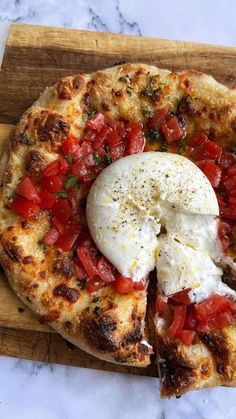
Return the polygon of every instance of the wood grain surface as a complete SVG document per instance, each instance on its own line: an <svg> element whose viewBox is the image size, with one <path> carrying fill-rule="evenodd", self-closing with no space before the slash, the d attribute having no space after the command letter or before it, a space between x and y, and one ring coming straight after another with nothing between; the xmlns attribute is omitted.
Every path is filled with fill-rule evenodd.
<svg viewBox="0 0 236 419"><path fill-rule="evenodd" d="M231 87L236 86L236 49L232 48L175 41L93 32L60 29L38 26L13 24L10 30L0 74L0 140L0 154L13 124L17 122L21 115L33 102L46 87L54 83L61 77L82 72L89 72L126 62L143 62L148 63L172 70L193 69L211 74L219 81ZM0 273L0 354L36 360L120 372L152 376L156 376L156 369L154 365L144 369L131 368L110 364L96 359L75 348L46 326L40 325L37 318L21 302L11 290L4 275Z"/></svg>

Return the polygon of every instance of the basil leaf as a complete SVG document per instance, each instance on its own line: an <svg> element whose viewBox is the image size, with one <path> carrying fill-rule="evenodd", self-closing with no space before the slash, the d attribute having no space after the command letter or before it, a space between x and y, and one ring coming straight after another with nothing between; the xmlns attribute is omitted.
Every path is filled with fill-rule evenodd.
<svg viewBox="0 0 236 419"><path fill-rule="evenodd" d="M67 190L73 187L78 188L80 186L79 183L78 177L73 175L71 175L67 177L65 184L65 189Z"/></svg>
<svg viewBox="0 0 236 419"><path fill-rule="evenodd" d="M93 153L93 157L96 164L96 165L100 165L98 164L102 163L103 160L101 158L97 153Z"/></svg>
<svg viewBox="0 0 236 419"><path fill-rule="evenodd" d="M179 145L177 151L178 154L182 154L185 150L187 146L186 141L185 139L181 139L179 143Z"/></svg>
<svg viewBox="0 0 236 419"><path fill-rule="evenodd" d="M86 121L92 118L97 112L98 111L94 108L91 108L90 110L83 115L83 120Z"/></svg>
<svg viewBox="0 0 236 419"><path fill-rule="evenodd" d="M110 154L106 154L105 159L106 162L109 166L112 162L112 160L110 156L108 155Z"/></svg>
<svg viewBox="0 0 236 419"><path fill-rule="evenodd" d="M151 128L149 131L149 136L152 141L153 142L154 142L158 140L160 135L158 130L154 129L156 128Z"/></svg>
<svg viewBox="0 0 236 419"><path fill-rule="evenodd" d="M67 195L65 191L60 191L56 193L57 196L62 199L66 199L67 197Z"/></svg>

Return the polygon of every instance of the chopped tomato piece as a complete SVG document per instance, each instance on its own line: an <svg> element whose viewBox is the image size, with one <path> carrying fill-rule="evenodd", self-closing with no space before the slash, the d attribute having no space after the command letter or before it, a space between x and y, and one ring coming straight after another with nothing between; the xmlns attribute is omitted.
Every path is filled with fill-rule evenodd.
<svg viewBox="0 0 236 419"><path fill-rule="evenodd" d="M232 208L222 207L220 209L220 215L225 218L233 220L236 220L236 208Z"/></svg>
<svg viewBox="0 0 236 419"><path fill-rule="evenodd" d="M58 192L61 190L62 186L62 178L59 176L50 176L42 178L41 183L41 188L45 191L53 193Z"/></svg>
<svg viewBox="0 0 236 419"><path fill-rule="evenodd" d="M112 146L118 143L122 140L122 138L119 134L119 133L113 130L109 132L107 136L107 140L106 141L109 146Z"/></svg>
<svg viewBox="0 0 236 419"><path fill-rule="evenodd" d="M59 162L55 160L55 161L50 162L44 170L42 174L42 177L55 176L59 174Z"/></svg>
<svg viewBox="0 0 236 419"><path fill-rule="evenodd" d="M131 278L127 277L120 276L113 285L114 288L116 292L123 294L127 294L132 292L133 290L133 281Z"/></svg>
<svg viewBox="0 0 236 419"><path fill-rule="evenodd" d="M234 317L230 309L224 309L226 310L220 312L204 321L200 321L197 326L197 331L202 332L207 332L211 330L220 329L227 327L233 322L234 318Z"/></svg>
<svg viewBox="0 0 236 419"><path fill-rule="evenodd" d="M63 233L65 228L65 224L60 221L55 217L53 217L52 220L53 225L54 225L59 233L60 234L62 234Z"/></svg>
<svg viewBox="0 0 236 419"><path fill-rule="evenodd" d="M206 134L200 133L194 133L188 140L188 145L192 147L195 147L200 145L204 143L208 139Z"/></svg>
<svg viewBox="0 0 236 419"><path fill-rule="evenodd" d="M202 170L205 175L209 180L212 186L212 187L217 188L219 187L221 180L222 173L222 169L217 165L213 162L209 160L204 160L196 163L198 167Z"/></svg>
<svg viewBox="0 0 236 419"><path fill-rule="evenodd" d="M91 293L96 291L100 289L105 286L104 280L103 282L99 276L95 276L91 278L89 278L87 285L86 290Z"/></svg>
<svg viewBox="0 0 236 419"><path fill-rule="evenodd" d="M219 160L219 165L223 168L228 168L235 160L235 158L233 154L224 150L223 150L222 154Z"/></svg>
<svg viewBox="0 0 236 419"><path fill-rule="evenodd" d="M80 231L80 227L81 226L77 225L70 224L66 226L63 232L59 237L55 244L55 245L63 251L66 252L68 252L72 250L78 238Z"/></svg>
<svg viewBox="0 0 236 419"><path fill-rule="evenodd" d="M103 126L101 130L98 132L96 134L95 141L94 139L93 146L94 150L98 150L102 145L103 147L105 143L107 138L108 134L112 132L111 128L105 125L106 126Z"/></svg>
<svg viewBox="0 0 236 419"><path fill-rule="evenodd" d="M59 233L55 227L52 227L46 234L44 238L44 240L45 244L50 245L54 245L56 242L59 236Z"/></svg>
<svg viewBox="0 0 236 419"><path fill-rule="evenodd" d="M183 328L186 329L191 330L195 330L196 328L197 322L195 314L194 305L190 305L187 307L187 311L184 326Z"/></svg>
<svg viewBox="0 0 236 419"><path fill-rule="evenodd" d="M183 137L184 133L184 132L183 128L180 122L176 116L174 116L169 119L163 124L162 129L166 139L167 143L169 143L170 144L179 140Z"/></svg>
<svg viewBox="0 0 236 419"><path fill-rule="evenodd" d="M111 162L123 157L124 157L126 146L124 142L122 142L112 147L111 148L109 152L109 156L111 160Z"/></svg>
<svg viewBox="0 0 236 419"><path fill-rule="evenodd" d="M229 177L228 175L225 179L224 178L223 185L229 193L232 190L236 189L236 175L232 176Z"/></svg>
<svg viewBox="0 0 236 419"><path fill-rule="evenodd" d="M125 137L126 134L124 122L122 121L117 120L113 120L109 118L106 118L106 121L109 127L113 129L112 130L116 131L120 137L121 138Z"/></svg>
<svg viewBox="0 0 236 419"><path fill-rule="evenodd" d="M230 299L226 297L222 296L218 294L215 294L210 297L204 301L198 304L195 304L195 307L196 317L198 321L205 321L210 317L220 312L225 310L226 308L230 307Z"/></svg>
<svg viewBox="0 0 236 419"><path fill-rule="evenodd" d="M80 280L82 280L86 278L87 278L87 274L83 267L80 265L80 261L77 259L75 259L75 266L74 264L76 278Z"/></svg>
<svg viewBox="0 0 236 419"><path fill-rule="evenodd" d="M223 250L225 250L229 247L230 243L230 239L229 236L231 235L232 231L230 224L229 224L226 222L221 220L219 224L218 233L219 238L220 238Z"/></svg>
<svg viewBox="0 0 236 419"><path fill-rule="evenodd" d="M178 305L174 307L174 317L173 321L171 325L168 329L168 332L169 336L173 339L179 334L182 329L184 325L186 314L186 305Z"/></svg>
<svg viewBox="0 0 236 419"><path fill-rule="evenodd" d="M146 281L144 280L140 280L142 281L135 281L133 285L133 289L136 291L141 291L146 289Z"/></svg>
<svg viewBox="0 0 236 419"><path fill-rule="evenodd" d="M23 197L17 196L12 202L10 206L11 209L16 213L22 216L27 219L31 219L35 218L38 213L39 213L40 209L39 205L32 202L28 200Z"/></svg>
<svg viewBox="0 0 236 419"><path fill-rule="evenodd" d="M174 300L183 304L187 305L191 304L191 301L189 297L189 293L190 289L185 289L185 290L178 292L170 296L170 298Z"/></svg>
<svg viewBox="0 0 236 419"><path fill-rule="evenodd" d="M52 214L57 220L65 225L66 225L70 218L72 214L72 209L70 205L67 200L58 199L58 200L54 205L52 208Z"/></svg>
<svg viewBox="0 0 236 419"><path fill-rule="evenodd" d="M62 174L67 174L69 166L68 162L67 161L63 155L60 155L59 162L59 172Z"/></svg>
<svg viewBox="0 0 236 419"><path fill-rule="evenodd" d="M228 176L235 176L236 174L236 164L234 164L230 166L227 171Z"/></svg>
<svg viewBox="0 0 236 419"><path fill-rule="evenodd" d="M104 257L102 257L99 261L97 266L98 272L98 274L103 281L107 283L111 283L117 280L113 272L112 266L110 265Z"/></svg>
<svg viewBox="0 0 236 419"><path fill-rule="evenodd" d="M196 333L194 330L187 330L183 329L179 332L178 337L182 342L183 344L188 345L188 346L193 344Z"/></svg>
<svg viewBox="0 0 236 419"><path fill-rule="evenodd" d="M41 201L39 194L31 180L26 176L19 185L17 189L17 193L22 196L28 200L37 204L39 204Z"/></svg>
<svg viewBox="0 0 236 419"><path fill-rule="evenodd" d="M128 145L127 152L129 154L133 154L141 152L144 149L145 145L145 139L143 131L143 127L141 123L136 123L129 125L127 128Z"/></svg>
<svg viewBox="0 0 236 419"><path fill-rule="evenodd" d="M79 259L81 262L89 277L94 277L92 276L98 275L98 271L97 264L98 266L98 261L91 247L84 245L82 245L78 247L77 252Z"/></svg>
<svg viewBox="0 0 236 419"><path fill-rule="evenodd" d="M48 209L52 208L52 207L55 203L57 199L55 195L46 191L42 191L38 193L41 201L40 205L41 209Z"/></svg>
<svg viewBox="0 0 236 419"><path fill-rule="evenodd" d="M86 122L86 126L91 129L96 131L100 131L105 124L105 117L102 113L98 113Z"/></svg>
<svg viewBox="0 0 236 419"><path fill-rule="evenodd" d="M74 156L76 160L80 160L86 156L93 153L93 148L91 144L87 142L83 142L82 144L78 146L77 150L75 151Z"/></svg>
<svg viewBox="0 0 236 419"><path fill-rule="evenodd" d="M166 297L159 295L158 294L156 301L155 307L156 311L157 312L161 314L167 311L168 310L168 306L167 297Z"/></svg>
<svg viewBox="0 0 236 419"><path fill-rule="evenodd" d="M220 159L220 158L222 154L222 148L212 141L208 140L204 142L203 147L203 156L208 158L211 159L216 160Z"/></svg>
<svg viewBox="0 0 236 419"><path fill-rule="evenodd" d="M161 128L168 117L168 111L166 108L162 108L164 109L161 109L148 120L148 125L150 128L154 128L158 130L161 129Z"/></svg>
<svg viewBox="0 0 236 419"><path fill-rule="evenodd" d="M70 154L73 158L79 146L79 139L73 136L68 136L66 140L62 143L62 149L64 154Z"/></svg>

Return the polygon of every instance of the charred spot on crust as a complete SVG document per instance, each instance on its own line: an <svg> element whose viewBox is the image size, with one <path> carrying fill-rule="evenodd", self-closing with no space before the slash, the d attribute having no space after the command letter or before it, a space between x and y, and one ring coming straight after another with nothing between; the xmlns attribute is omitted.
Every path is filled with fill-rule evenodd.
<svg viewBox="0 0 236 419"><path fill-rule="evenodd" d="M41 174L44 169L46 165L45 159L39 151L35 150L32 150L28 152L25 159L25 169L28 175L32 177L37 177Z"/></svg>
<svg viewBox="0 0 236 419"><path fill-rule="evenodd" d="M75 75L72 80L72 84L74 89L78 90L83 86L84 82L84 78L81 74L79 75Z"/></svg>
<svg viewBox="0 0 236 419"><path fill-rule="evenodd" d="M83 320L81 325L83 334L90 345L100 351L109 352L113 352L119 348L119 343L115 340L113 332L117 329L117 324L116 320L112 317L107 315L108 316L101 316L94 318L86 318Z"/></svg>
<svg viewBox="0 0 236 419"><path fill-rule="evenodd" d="M3 176L4 183L6 184L10 184L12 182L13 178L13 174L10 168L10 166L5 172Z"/></svg>
<svg viewBox="0 0 236 419"><path fill-rule="evenodd" d="M132 314L131 312L132 329L130 332L125 335L122 341L122 345L126 345L140 341L142 336L141 327L141 320L139 316L137 314L136 309L133 309Z"/></svg>
<svg viewBox="0 0 236 419"><path fill-rule="evenodd" d="M101 107L102 105L102 110L105 111L105 112L110 110L111 109L109 103L105 102L102 102Z"/></svg>
<svg viewBox="0 0 236 419"><path fill-rule="evenodd" d="M15 150L17 149L19 145L31 145L32 143L32 142L28 135L24 132L20 132L18 128L17 128L13 130L10 135L10 141L11 147L14 151Z"/></svg>
<svg viewBox="0 0 236 419"><path fill-rule="evenodd" d="M74 272L74 264L73 260L67 257L63 257L56 259L53 263L53 270L52 268L53 273L55 273L66 278L70 278L73 276Z"/></svg>
<svg viewBox="0 0 236 419"><path fill-rule="evenodd" d="M70 125L58 115L54 113L50 113L47 111L42 111L39 118L34 119L35 126L39 140L43 142L50 141L53 145L61 143L66 137L70 129Z"/></svg>
<svg viewBox="0 0 236 419"><path fill-rule="evenodd" d="M40 315L39 321L41 324L45 324L53 322L56 320L60 317L60 313L59 312L55 310L56 311L51 311L51 312L45 315L41 316Z"/></svg>
<svg viewBox="0 0 236 419"><path fill-rule="evenodd" d="M62 79L57 83L56 88L58 98L62 100L71 100L72 98L72 84L71 84L69 79Z"/></svg>
<svg viewBox="0 0 236 419"><path fill-rule="evenodd" d="M57 297L61 297L66 300L70 302L70 303L74 303L78 300L79 296L80 295L78 290L74 288L68 287L66 284L62 283L60 284L54 288L53 293L54 296Z"/></svg>
<svg viewBox="0 0 236 419"><path fill-rule="evenodd" d="M27 220L24 220L20 222L21 228L24 229L30 228L30 225Z"/></svg>
<svg viewBox="0 0 236 419"><path fill-rule="evenodd" d="M20 247L10 242L6 242L4 243L3 244L3 248L8 257L14 262L18 262L21 260L22 256L22 252Z"/></svg>
<svg viewBox="0 0 236 419"><path fill-rule="evenodd" d="M190 95L189 95L182 97L182 98L179 102L177 109L177 115L184 114L185 114L188 116L195 116L197 113L197 111L194 101Z"/></svg>
<svg viewBox="0 0 236 419"><path fill-rule="evenodd" d="M168 397L174 395L179 395L183 394L192 388L193 384L196 380L196 375L192 364L189 359L185 358L178 350L177 343L173 343L165 341L160 338L158 345L159 354L160 358L159 366L161 381L161 393L162 397Z"/></svg>
<svg viewBox="0 0 236 419"><path fill-rule="evenodd" d="M27 256L22 259L22 263L24 264L28 264L33 263L33 256L29 256L31 255Z"/></svg>
<svg viewBox="0 0 236 419"><path fill-rule="evenodd" d="M231 377L227 371L227 367L229 366L230 351L227 342L227 337L223 330L214 330L207 333L200 333L199 336L201 340L207 347L213 356L216 362L216 368L219 374L223 375L226 379L231 379Z"/></svg>

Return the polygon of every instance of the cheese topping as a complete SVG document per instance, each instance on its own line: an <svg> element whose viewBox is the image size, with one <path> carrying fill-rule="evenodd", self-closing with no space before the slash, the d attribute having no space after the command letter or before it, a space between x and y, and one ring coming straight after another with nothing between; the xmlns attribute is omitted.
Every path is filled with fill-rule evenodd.
<svg viewBox="0 0 236 419"><path fill-rule="evenodd" d="M156 266L159 286L166 296L186 288L192 288L191 297L193 301L198 301L204 298L214 291L218 290L223 293L232 293L232 290L221 282L222 270L213 263L220 259L220 245L217 234L218 224L216 218L219 214L217 199L209 181L196 165L189 160L176 154L153 152L147 152L126 157L114 162L99 175L89 192L87 203L87 221L92 236L98 248L123 276L130 277L135 281L139 281L147 276Z"/></svg>

